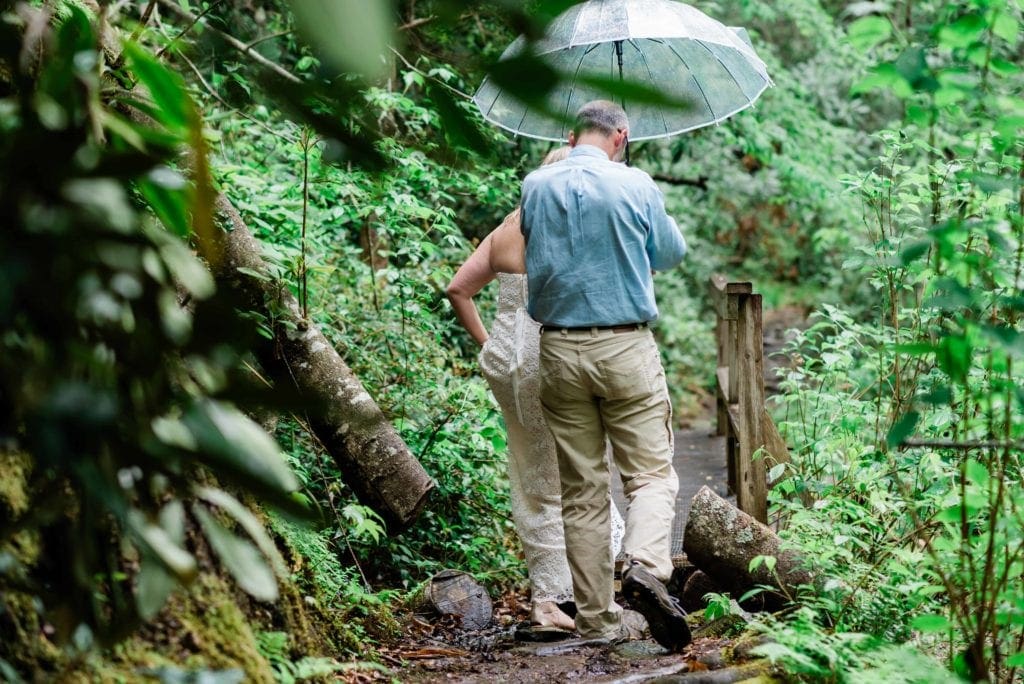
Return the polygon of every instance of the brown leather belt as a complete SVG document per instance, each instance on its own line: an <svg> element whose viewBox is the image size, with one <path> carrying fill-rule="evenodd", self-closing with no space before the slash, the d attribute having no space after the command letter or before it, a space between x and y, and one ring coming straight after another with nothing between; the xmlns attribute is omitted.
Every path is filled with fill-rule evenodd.
<svg viewBox="0 0 1024 684"><path fill-rule="evenodd" d="M545 325L541 325L540 330L541 333L550 332L579 332L602 331L610 331L614 333L620 333L631 332L648 328L649 326L648 322L622 324L599 326L586 326L572 327Z"/></svg>

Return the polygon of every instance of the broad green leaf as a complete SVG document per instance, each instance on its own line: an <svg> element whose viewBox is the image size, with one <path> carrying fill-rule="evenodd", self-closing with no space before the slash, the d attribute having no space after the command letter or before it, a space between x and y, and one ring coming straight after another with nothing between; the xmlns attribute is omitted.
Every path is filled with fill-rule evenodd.
<svg viewBox="0 0 1024 684"><path fill-rule="evenodd" d="M945 616L933 614L924 614L916 617L911 623L911 627L919 631L926 633L940 632L948 630L950 626L950 622Z"/></svg>
<svg viewBox="0 0 1024 684"><path fill-rule="evenodd" d="M318 47L326 59L334 66L343 71L360 75L370 82L377 82L389 75L391 59L390 48L395 42L396 36L393 18L394 8L389 0L291 0L290 3L300 30Z"/></svg>
<svg viewBox="0 0 1024 684"><path fill-rule="evenodd" d="M939 45L950 49L965 48L981 38L983 33L987 27L987 23L981 15L971 13L964 15L951 24L942 27L939 32Z"/></svg>
<svg viewBox="0 0 1024 684"><path fill-rule="evenodd" d="M889 431L886 440L889 447L895 447L903 443L914 431L917 426L920 417L918 413L914 411L909 411L896 422Z"/></svg>
<svg viewBox="0 0 1024 684"><path fill-rule="evenodd" d="M956 382L961 382L965 381L969 370L973 351L971 344L964 336L951 336L942 337L939 343L939 347L936 354L936 359L940 368Z"/></svg>
<svg viewBox="0 0 1024 684"><path fill-rule="evenodd" d="M126 524L136 537L152 554L157 559L182 582L188 582L194 577L197 571L196 561L192 555L180 545L168 531L159 524L148 519L145 514L135 508L128 512Z"/></svg>
<svg viewBox="0 0 1024 684"><path fill-rule="evenodd" d="M276 546L262 525L251 512L236 499L225 491L209 487L200 487L196 491L199 498L222 509L234 518L255 543L260 550L271 562L273 568L278 576L283 579L287 576L287 566Z"/></svg>
<svg viewBox="0 0 1024 684"><path fill-rule="evenodd" d="M252 543L238 537L225 528L199 504L194 504L192 510L213 550L241 588L258 600L270 602L278 599L278 588L275 576L263 557Z"/></svg>
<svg viewBox="0 0 1024 684"><path fill-rule="evenodd" d="M969 481L982 488L987 487L989 481L990 475L988 468L974 458L969 458L964 465L967 478Z"/></svg>
<svg viewBox="0 0 1024 684"><path fill-rule="evenodd" d="M161 563L148 554L142 553L140 567L137 579L136 602L139 613L143 620L149 620L157 615L178 583L165 569Z"/></svg>
<svg viewBox="0 0 1024 684"><path fill-rule="evenodd" d="M892 33L892 25L888 17L874 16L868 16L857 20L850 25L847 32L849 41L856 48L862 50L872 47L888 39Z"/></svg>
<svg viewBox="0 0 1024 684"><path fill-rule="evenodd" d="M132 71L149 92L157 108L156 112L159 121L178 134L184 134L196 119L191 102L186 93L184 82L180 75L168 69L145 49L133 43L126 43L124 51Z"/></svg>
<svg viewBox="0 0 1024 684"><path fill-rule="evenodd" d="M216 287L212 276L202 261L198 259L184 243L176 239L163 241L160 247L160 254L169 270L180 284L184 287L195 297L199 299L206 299L214 293Z"/></svg>
<svg viewBox="0 0 1024 684"><path fill-rule="evenodd" d="M138 183L138 189L157 217L170 232L182 238L187 238L191 231L188 212L186 193L171 190L156 183L147 180Z"/></svg>
<svg viewBox="0 0 1024 684"><path fill-rule="evenodd" d="M278 445L257 424L230 405L208 399L195 402L187 411L183 419L197 441L199 451L209 454L238 472L243 473L280 492L289 492L298 488L298 480L286 464Z"/></svg>
<svg viewBox="0 0 1024 684"><path fill-rule="evenodd" d="M1006 665L1010 667L1020 667L1024 666L1024 651L1014 654L1006 659Z"/></svg>
<svg viewBox="0 0 1024 684"><path fill-rule="evenodd" d="M869 92L876 90L888 90L898 97L903 98L909 97L914 93L910 84L893 63L883 63L871 69L868 75L854 84L851 88L851 94L857 94Z"/></svg>
<svg viewBox="0 0 1024 684"><path fill-rule="evenodd" d="M992 33L1012 45L1016 44L1020 27L1017 19L1009 12L1003 11L996 16L992 26Z"/></svg>

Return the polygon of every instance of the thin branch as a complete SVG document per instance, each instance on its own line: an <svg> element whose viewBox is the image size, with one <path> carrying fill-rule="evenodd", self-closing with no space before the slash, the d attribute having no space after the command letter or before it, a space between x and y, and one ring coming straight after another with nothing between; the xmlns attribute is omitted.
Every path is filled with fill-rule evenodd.
<svg viewBox="0 0 1024 684"><path fill-rule="evenodd" d="M233 36L220 29L203 22L203 26L219 35L226 43L251 59L258 64L266 68L275 74L293 83L303 83L302 79L289 72L278 64L266 58ZM174 0L157 0L160 5L179 17L194 24L200 21L202 15L198 16L194 15L180 7Z"/></svg>
<svg viewBox="0 0 1024 684"><path fill-rule="evenodd" d="M275 129L232 106L217 93L204 78L197 66L182 53L179 52L175 54L182 59L191 69L205 90L213 97L224 107L241 117L255 124L276 137L285 139L293 143L297 143L297 140L279 130Z"/></svg>
<svg viewBox="0 0 1024 684"><path fill-rule="evenodd" d="M683 186L689 186L696 187L702 190L708 190L707 183L709 179L705 176L701 176L695 179L689 178L682 178L676 177L663 173L656 173L652 175L653 179L672 185Z"/></svg>
<svg viewBox="0 0 1024 684"><path fill-rule="evenodd" d="M256 45L266 41L292 34L295 30L286 30L258 38L247 44L246 47L250 49Z"/></svg>
<svg viewBox="0 0 1024 684"><path fill-rule="evenodd" d="M928 448L968 450L979 449L1024 449L1024 441L981 440L971 441L935 440L908 439L899 444L900 448Z"/></svg>
<svg viewBox="0 0 1024 684"><path fill-rule="evenodd" d="M159 50L156 54L157 59L161 56L181 38L191 31L194 26L206 15L224 0L215 0L199 14L191 18L190 23L176 35L172 38L170 42ZM183 10L175 4L175 8L183 12ZM205 21L203 26L206 26Z"/></svg>
<svg viewBox="0 0 1024 684"><path fill-rule="evenodd" d="M393 47L388 48L399 58L408 69L424 77L433 81L464 99L471 100L472 96L457 89L440 79L424 72L413 65L397 50Z"/></svg>
<svg viewBox="0 0 1024 684"><path fill-rule="evenodd" d="M437 17L433 16L428 16L430 17L425 17L413 19L398 27L398 31L407 31L432 21Z"/></svg>

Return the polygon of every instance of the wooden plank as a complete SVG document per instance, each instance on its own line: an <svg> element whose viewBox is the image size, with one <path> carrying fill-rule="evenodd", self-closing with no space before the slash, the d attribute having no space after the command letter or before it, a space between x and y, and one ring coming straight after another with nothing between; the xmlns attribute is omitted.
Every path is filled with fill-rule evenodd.
<svg viewBox="0 0 1024 684"><path fill-rule="evenodd" d="M710 284L710 291L712 306L719 317L728 320L735 320L737 316L737 295L748 295L752 293L752 283L747 281L735 282L729 282L721 274L716 274L711 277Z"/></svg>
<svg viewBox="0 0 1024 684"><path fill-rule="evenodd" d="M719 373L724 367L727 374L727 367L724 366L728 342L727 338L728 330L728 324L720 318L717 318L716 329L717 365ZM716 396L716 434L720 436L728 435L726 422L728 421L726 406L728 398L722 398L720 391ZM723 383L719 379L719 390L727 389L728 385Z"/></svg>
<svg viewBox="0 0 1024 684"><path fill-rule="evenodd" d="M716 370L717 385L718 389L726 403L729 403L730 398L728 393L729 385L729 368L727 367L719 366Z"/></svg>
<svg viewBox="0 0 1024 684"><path fill-rule="evenodd" d="M726 446L727 480L728 491L733 494L737 494L737 469L739 454L739 448L737 439L739 420L739 410L737 404L727 404L728 424L728 431L726 435Z"/></svg>
<svg viewBox="0 0 1024 684"><path fill-rule="evenodd" d="M764 400L762 314L761 295L739 295L739 318L737 322L737 339L738 345L736 363L731 370L737 375L738 386L737 403L739 411L739 455L737 463L737 504L739 508L763 523L767 523L767 488L765 462L764 458L755 459L754 454L764 446L763 426Z"/></svg>
<svg viewBox="0 0 1024 684"><path fill-rule="evenodd" d="M779 464L791 462L789 450L776 425L766 409L762 415L762 429L765 442L765 456L768 460L767 469ZM789 476L788 472L781 477L771 483L773 487L784 480Z"/></svg>
<svg viewBox="0 0 1024 684"><path fill-rule="evenodd" d="M711 303L719 319L725 318L726 310L726 297L727 282L724 276L716 274L711 276L709 291Z"/></svg>

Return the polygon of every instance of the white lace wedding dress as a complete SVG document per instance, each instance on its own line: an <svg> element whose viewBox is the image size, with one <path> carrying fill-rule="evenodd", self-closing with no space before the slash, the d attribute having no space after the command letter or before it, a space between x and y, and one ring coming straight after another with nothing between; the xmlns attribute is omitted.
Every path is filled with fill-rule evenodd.
<svg viewBox="0 0 1024 684"><path fill-rule="evenodd" d="M513 520L523 547L534 602L550 601L565 602L573 599L571 575L566 558L561 510L559 477L554 443L545 422L539 396L539 324L531 319L525 309L527 294L526 275L498 273L499 287L498 312L479 358L480 367L503 413L508 433L508 462ZM620 551L624 527L622 516L611 501L611 528L609 538L615 556Z"/></svg>

